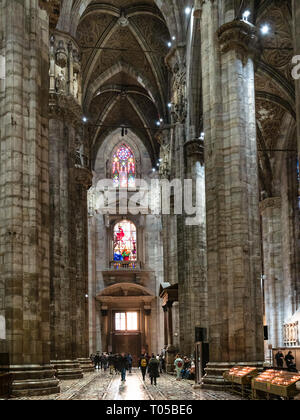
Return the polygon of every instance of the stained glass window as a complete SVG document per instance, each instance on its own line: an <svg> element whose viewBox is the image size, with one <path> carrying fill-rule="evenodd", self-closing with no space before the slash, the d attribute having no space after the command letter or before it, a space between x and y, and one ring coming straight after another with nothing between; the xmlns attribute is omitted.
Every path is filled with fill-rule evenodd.
<svg viewBox="0 0 300 420"><path fill-rule="evenodd" d="M112 175L115 188L135 188L136 184L135 179L136 181L136 164L134 156L132 152L129 147L124 144L119 147L119 148L113 157L112 168Z"/></svg>
<svg viewBox="0 0 300 420"><path fill-rule="evenodd" d="M114 261L136 261L137 259L136 227L132 222L125 220L116 224L114 230Z"/></svg>

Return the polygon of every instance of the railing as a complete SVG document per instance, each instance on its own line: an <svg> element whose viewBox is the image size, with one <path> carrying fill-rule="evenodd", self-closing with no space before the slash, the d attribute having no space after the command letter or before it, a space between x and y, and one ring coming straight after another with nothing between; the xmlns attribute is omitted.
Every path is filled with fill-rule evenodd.
<svg viewBox="0 0 300 420"><path fill-rule="evenodd" d="M110 262L110 269L122 271L129 270L139 270L141 269L141 265L139 262L131 261L114 261Z"/></svg>
<svg viewBox="0 0 300 420"><path fill-rule="evenodd" d="M284 327L284 345L288 347L298 346L300 344L299 339L299 322L295 322L293 323L285 324Z"/></svg>

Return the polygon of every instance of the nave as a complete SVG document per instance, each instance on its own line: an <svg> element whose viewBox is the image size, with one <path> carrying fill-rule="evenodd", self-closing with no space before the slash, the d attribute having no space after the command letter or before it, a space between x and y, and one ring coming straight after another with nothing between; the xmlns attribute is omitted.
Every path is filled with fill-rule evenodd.
<svg viewBox="0 0 300 420"><path fill-rule="evenodd" d="M115 375L111 376L108 372L96 372L85 374L84 379L68 380L61 382L61 393L47 396L31 397L18 398L14 400L91 400L98 401L102 400L117 401L168 401L222 400L239 400L240 398L229 393L220 391L197 390L193 389L194 381L182 381L178 382L172 375L163 374L158 380L157 387L151 385L148 375L144 384L140 373L138 369L134 369L132 374L128 374L125 386L121 384L121 379L120 375Z"/></svg>

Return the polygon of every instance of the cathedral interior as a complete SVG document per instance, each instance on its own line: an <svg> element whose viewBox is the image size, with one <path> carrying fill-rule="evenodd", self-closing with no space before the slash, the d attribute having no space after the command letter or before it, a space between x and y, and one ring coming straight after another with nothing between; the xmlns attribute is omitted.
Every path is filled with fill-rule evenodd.
<svg viewBox="0 0 300 420"><path fill-rule="evenodd" d="M0 393L16 399L63 398L74 394L80 399L93 399L85 389L98 390L97 399L109 398L116 385L109 376L95 371L90 354L131 354L136 369L141 354L164 354L166 368L154 396L140 385L137 369L129 380L140 399L169 399L172 391L180 399L230 399L225 374L236 365L262 370L276 367L276 353L293 351L295 369L300 369L300 176L300 0L0 0ZM196 359L198 386L175 381L173 374L176 354ZM129 206L138 192L142 194L134 210ZM160 198L169 185L169 204ZM151 188L151 206L146 200L149 184ZM205 359L205 371L197 365ZM188 184L192 197L187 199Z"/></svg>

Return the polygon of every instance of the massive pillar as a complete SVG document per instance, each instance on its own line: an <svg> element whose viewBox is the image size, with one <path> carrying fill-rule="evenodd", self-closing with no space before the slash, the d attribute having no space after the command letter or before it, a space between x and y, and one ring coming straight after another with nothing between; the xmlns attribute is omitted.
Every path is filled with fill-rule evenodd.
<svg viewBox="0 0 300 420"><path fill-rule="evenodd" d="M298 65L300 61L300 4L298 0L293 0L293 11L294 33L294 43L295 55L298 56ZM296 106L297 128L297 133L298 155L298 161L300 164L300 72L298 69L297 79L295 80L296 94ZM298 236L296 239L296 246L294 247L294 251L296 250L297 254L296 258L298 263L296 265L298 269L296 276L297 280L296 287L297 292L296 297L296 309L298 309L300 305L300 297L299 274L299 269L300 259L299 255L300 241L299 216L298 218L297 225L297 232ZM300 184L298 179L298 197L300 197Z"/></svg>
<svg viewBox="0 0 300 420"><path fill-rule="evenodd" d="M293 7L293 15L294 37L294 43L295 55L299 56L300 58L300 6L299 1L295 0L292 1ZM300 77L299 75L295 81L296 91L296 105L297 123L297 127L298 149L298 155L300 158ZM300 75L300 73L298 70L298 74ZM299 64L299 59L298 62Z"/></svg>
<svg viewBox="0 0 300 420"><path fill-rule="evenodd" d="M49 305L50 296L49 261L49 184L48 161L48 80L49 64L48 55L49 19L46 11L40 9L40 2L36 0L24 2L17 0L3 0L1 4L0 31L1 35L1 54L4 58L5 74L1 84L0 123L1 130L0 177L0 203L1 208L0 249L1 260L0 275L5 285L4 299L6 334L9 356L9 369L13 375L12 393L16 396L24 396L55 393L59 391L58 381L50 364L50 328ZM52 2L48 2L49 8Z"/></svg>
<svg viewBox="0 0 300 420"><path fill-rule="evenodd" d="M262 223L263 247L264 263L265 305L266 317L269 333L269 342L274 348L283 346L284 303L283 261L282 248L281 197L273 197L263 200L260 204Z"/></svg>
<svg viewBox="0 0 300 420"><path fill-rule="evenodd" d="M161 175L167 176L170 180L174 189L172 197L174 204L171 210L171 216L167 217L164 225L165 233L164 249L165 261L165 279L174 285L178 282L180 346L180 351L189 356L194 353L195 337L195 331L196 327L206 328L206 309L207 303L205 237L205 189L204 176L203 145L199 139L187 140L186 129L188 112L187 87L187 72L185 56L186 52L185 45L177 45L167 56L166 61L172 74L171 94L172 100L171 112L172 116L172 126L168 141L162 142L161 155L162 164L161 169ZM193 188L193 197L185 198L186 191L185 184L186 179L192 180ZM187 214L185 205L197 209L197 215ZM182 211L178 213L177 204L182 203ZM179 181L183 194L180 199ZM197 194L200 200L196 203Z"/></svg>
<svg viewBox="0 0 300 420"><path fill-rule="evenodd" d="M92 184L92 174L87 167L77 166L70 170L70 209L73 216L71 221L72 229L74 236L71 245L74 249L73 255L76 256L76 260L74 276L72 279L72 287L75 293L75 297L72 315L72 329L74 337L74 348L77 356L84 371L92 371L93 369L89 356L89 338L88 299L88 220L87 197L87 192Z"/></svg>
<svg viewBox="0 0 300 420"><path fill-rule="evenodd" d="M212 0L205 0L202 5L201 24L201 38L203 85L203 111L205 138L206 192L207 219L208 307L210 358L204 386L224 386L223 375L225 369L237 363L256 365L262 364L264 357L263 328L263 309L261 283L261 267L256 132L253 53L257 39L256 28L248 23L237 20L225 24L215 33L219 25L219 3Z"/></svg>
<svg viewBox="0 0 300 420"><path fill-rule="evenodd" d="M82 225L87 223L87 200L86 193L81 193L81 184L77 189L77 171L89 172L83 128L80 91L80 65L78 57L78 47L73 39L65 34L54 31L50 39L50 130L49 134L50 146L49 164L50 168L50 212L51 218L50 245L51 313L51 362L55 368L60 379L71 379L80 378L84 375L78 358L82 358L85 353L78 344L79 336L86 338L88 329L87 325L81 323L81 317L86 316L87 286L82 267L82 258L78 256L78 248L83 252L87 252L85 243L86 239L82 234ZM83 300L78 296L83 292Z"/></svg>
<svg viewBox="0 0 300 420"><path fill-rule="evenodd" d="M196 214L192 215L185 214L184 223L184 247L183 270L183 281L180 285L179 298L182 294L181 310L182 314L181 319L181 352L189 357L195 352L195 336L196 328L207 328L207 289L206 266L206 226L205 203L205 184L204 161L204 149L203 140L195 139L185 143L186 168L186 179L191 180L193 185L192 192L192 197L188 197L185 204L188 204L196 210Z"/></svg>

